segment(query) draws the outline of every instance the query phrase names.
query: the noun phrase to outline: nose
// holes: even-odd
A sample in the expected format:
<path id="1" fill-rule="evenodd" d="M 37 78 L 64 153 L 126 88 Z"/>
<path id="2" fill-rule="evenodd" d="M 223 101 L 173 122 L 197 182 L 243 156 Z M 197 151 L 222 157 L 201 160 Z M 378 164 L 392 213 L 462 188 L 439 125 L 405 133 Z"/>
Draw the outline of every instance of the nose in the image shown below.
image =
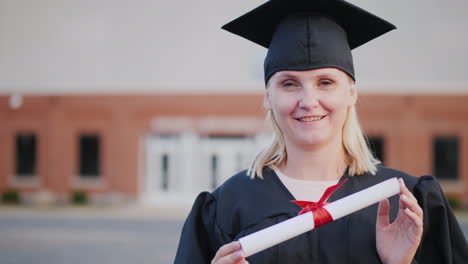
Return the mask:
<path id="1" fill-rule="evenodd" d="M 303 94 L 302 92 L 301 98 L 299 102 L 299 107 L 308 110 L 317 107 L 319 104 L 319 99 L 317 93 L 308 89 L 304 89 Z"/>

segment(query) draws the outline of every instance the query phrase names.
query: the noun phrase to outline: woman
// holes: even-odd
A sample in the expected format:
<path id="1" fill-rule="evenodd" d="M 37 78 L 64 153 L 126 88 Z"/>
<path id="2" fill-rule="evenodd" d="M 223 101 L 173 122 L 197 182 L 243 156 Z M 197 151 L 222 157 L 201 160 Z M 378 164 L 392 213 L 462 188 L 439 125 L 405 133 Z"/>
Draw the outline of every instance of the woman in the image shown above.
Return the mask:
<path id="1" fill-rule="evenodd" d="M 414 177 L 401 172 L 380 166 L 367 147 L 355 110 L 357 95 L 351 49 L 393 29 L 393 25 L 355 6 L 340 0 L 297 1 L 275 0 L 263 5 L 222 27 L 268 48 L 264 66 L 266 86 L 264 104 L 275 131 L 275 140 L 269 148 L 259 154 L 249 169 L 232 177 L 212 193 L 203 193 L 199 195 L 184 226 L 175 262 L 180 263 L 345 263 L 468 263 L 468 249 L 463 235 L 437 182 L 432 176 Z M 246 259 L 237 240 L 244 236 L 296 216 L 301 209 L 290 200 L 317 201 L 328 186 L 347 180 L 327 201 L 333 201 L 393 177 L 400 178 L 401 194 L 299 236 L 251 256 Z"/>

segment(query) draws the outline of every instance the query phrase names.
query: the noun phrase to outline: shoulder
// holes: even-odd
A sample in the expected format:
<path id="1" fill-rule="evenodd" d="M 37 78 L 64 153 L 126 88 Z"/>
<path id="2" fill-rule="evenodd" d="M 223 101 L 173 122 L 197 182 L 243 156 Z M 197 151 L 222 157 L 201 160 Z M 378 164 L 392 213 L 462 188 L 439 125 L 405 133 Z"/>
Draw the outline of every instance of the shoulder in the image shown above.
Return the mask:
<path id="1" fill-rule="evenodd" d="M 377 169 L 376 176 L 378 177 L 383 179 L 381 180 L 386 180 L 394 177 L 398 178 L 402 178 L 405 183 L 406 186 L 411 190 L 417 185 L 419 181 L 419 177 L 414 176 L 402 171 L 395 169 L 382 166 L 378 166 L 378 171 Z"/>
<path id="2" fill-rule="evenodd" d="M 226 198 L 238 196 L 245 188 L 249 189 L 253 183 L 251 178 L 247 175 L 247 171 L 245 170 L 234 175 L 229 178 L 221 185 L 212 192 L 212 193 L 216 200 L 225 200 Z"/>
<path id="3" fill-rule="evenodd" d="M 243 186 L 251 183 L 252 179 L 247 175 L 247 170 L 243 170 L 234 175 L 229 178 L 213 192 L 216 193 L 221 193 L 225 191 L 230 191 L 235 190 L 241 186 Z"/>
<path id="4" fill-rule="evenodd" d="M 243 197 L 251 195 L 257 195 L 259 190 L 266 188 L 268 188 L 267 186 L 272 184 L 273 171 L 268 168 L 264 168 L 264 177 L 262 178 L 257 177 L 253 178 L 247 175 L 247 170 L 244 170 L 232 176 L 228 179 L 212 193 L 216 198 L 218 200 L 230 197 L 238 199 L 241 195 Z"/>
<path id="5" fill-rule="evenodd" d="M 442 190 L 437 180 L 434 176 L 430 175 L 419 176 L 417 177 L 401 171 L 395 169 L 379 166 L 377 171 L 376 176 L 381 177 L 385 180 L 393 177 L 402 178 L 409 190 L 417 196 L 426 195 L 430 193 L 437 194 L 437 196 L 443 196 Z"/>
<path id="6" fill-rule="evenodd" d="M 242 171 L 227 179 L 222 185 L 217 188 L 212 192 L 205 191 L 200 193 L 194 202 L 193 209 L 200 210 L 205 212 L 209 212 L 210 217 L 216 217 L 220 215 L 220 209 L 228 208 L 232 208 L 237 202 L 236 202 L 242 194 L 244 194 L 246 189 L 252 189 L 252 180 L 247 175 L 247 171 Z"/>

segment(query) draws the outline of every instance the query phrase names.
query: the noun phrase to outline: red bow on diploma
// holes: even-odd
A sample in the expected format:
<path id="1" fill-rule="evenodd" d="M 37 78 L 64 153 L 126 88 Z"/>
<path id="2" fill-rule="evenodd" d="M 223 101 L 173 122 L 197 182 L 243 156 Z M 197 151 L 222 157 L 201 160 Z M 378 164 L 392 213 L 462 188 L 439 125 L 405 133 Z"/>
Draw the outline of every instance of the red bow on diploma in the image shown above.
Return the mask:
<path id="1" fill-rule="evenodd" d="M 327 199 L 340 187 L 348 180 L 345 180 L 337 184 L 327 188 L 322 196 L 318 202 L 302 201 L 292 200 L 292 202 L 296 204 L 303 209 L 297 214 L 300 215 L 309 212 L 313 212 L 314 224 L 314 228 L 320 226 L 329 222 L 333 221 L 332 217 L 329 213 L 323 206 L 327 204 Z"/>

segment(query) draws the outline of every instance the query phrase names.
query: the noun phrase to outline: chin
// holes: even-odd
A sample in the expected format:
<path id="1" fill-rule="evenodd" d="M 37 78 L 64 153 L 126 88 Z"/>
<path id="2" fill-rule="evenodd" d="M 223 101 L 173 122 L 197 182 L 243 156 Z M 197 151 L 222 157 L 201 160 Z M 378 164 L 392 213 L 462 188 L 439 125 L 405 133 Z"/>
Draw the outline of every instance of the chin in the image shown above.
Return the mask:
<path id="1" fill-rule="evenodd" d="M 326 143 L 327 141 L 326 139 L 321 137 L 316 137 L 312 138 L 308 137 L 310 138 L 304 138 L 296 140 L 296 142 L 299 146 L 303 146 L 305 148 L 316 148 L 314 147 L 320 146 Z"/>

